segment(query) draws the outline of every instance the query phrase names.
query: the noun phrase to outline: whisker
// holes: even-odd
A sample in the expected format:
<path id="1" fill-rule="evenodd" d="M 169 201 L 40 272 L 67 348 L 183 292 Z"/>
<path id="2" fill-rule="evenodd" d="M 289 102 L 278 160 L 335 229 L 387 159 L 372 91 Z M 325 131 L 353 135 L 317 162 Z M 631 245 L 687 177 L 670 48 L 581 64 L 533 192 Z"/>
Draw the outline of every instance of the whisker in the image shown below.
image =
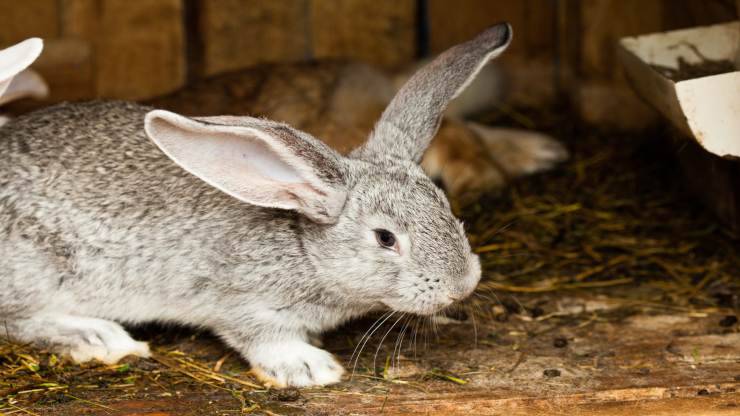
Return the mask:
<path id="1" fill-rule="evenodd" d="M 420 317 L 416 317 L 413 330 L 413 344 L 414 360 L 418 359 L 417 358 L 417 344 L 418 346 L 417 340 L 419 324 L 420 324 L 422 320 Z"/>
<path id="2" fill-rule="evenodd" d="M 422 331 L 424 338 L 424 342 L 423 347 L 424 351 L 426 351 L 428 343 L 428 336 L 429 332 L 427 328 L 428 325 L 431 329 L 431 319 L 428 315 L 423 320 Z"/>
<path id="3" fill-rule="evenodd" d="M 475 311 L 471 311 L 470 316 L 472 320 L 473 324 L 474 338 L 474 347 L 477 348 L 478 336 L 477 322 L 475 317 L 476 313 Z M 477 307 L 480 308 L 480 306 L 476 304 Z"/>
<path id="4" fill-rule="evenodd" d="M 473 295 L 477 297 L 486 301 L 494 302 L 495 300 L 489 296 L 485 295 L 484 294 L 477 291 L 472 293 L 474 294 Z"/>
<path id="5" fill-rule="evenodd" d="M 352 367 L 352 373 L 350 379 L 352 379 L 355 373 L 357 365 L 359 361 L 362 352 L 365 346 L 370 339 L 379 328 L 391 317 L 396 313 L 396 311 L 392 311 L 384 315 L 385 317 L 369 334 L 361 345 L 356 357 L 354 361 L 354 365 Z M 352 363 L 352 361 L 349 362 Z"/>
<path id="6" fill-rule="evenodd" d="M 437 342 L 439 338 L 438 335 L 438 325 L 439 320 L 442 315 L 439 311 L 435 311 L 430 319 L 432 331 L 434 336 L 434 341 Z"/>
<path id="7" fill-rule="evenodd" d="M 408 315 L 406 320 L 402 329 L 399 336 L 397 338 L 396 345 L 394 345 L 394 353 L 392 357 L 392 368 L 396 369 L 396 365 L 400 369 L 400 356 L 402 351 L 403 345 L 403 340 L 406 332 L 412 319 L 412 315 Z"/>
<path id="8" fill-rule="evenodd" d="M 403 314 L 397 318 L 399 319 L 396 319 L 388 330 L 381 339 L 374 355 L 373 362 L 373 372 L 377 368 L 376 365 L 377 356 L 382 346 L 384 341 L 393 329 L 398 322 L 405 316 L 405 313 L 401 313 Z"/>
<path id="9" fill-rule="evenodd" d="M 360 339 L 355 346 L 355 347 L 350 358 L 350 363 L 351 363 L 360 345 L 361 345 L 365 338 L 373 329 L 377 325 L 389 314 L 393 311 L 387 311 L 374 321 L 372 325 L 365 331 Z"/>
<path id="10" fill-rule="evenodd" d="M 488 293 L 493 296 L 493 297 L 498 304 L 500 306 L 505 308 L 505 306 L 501 300 L 493 289 L 488 289 L 487 292 Z"/>

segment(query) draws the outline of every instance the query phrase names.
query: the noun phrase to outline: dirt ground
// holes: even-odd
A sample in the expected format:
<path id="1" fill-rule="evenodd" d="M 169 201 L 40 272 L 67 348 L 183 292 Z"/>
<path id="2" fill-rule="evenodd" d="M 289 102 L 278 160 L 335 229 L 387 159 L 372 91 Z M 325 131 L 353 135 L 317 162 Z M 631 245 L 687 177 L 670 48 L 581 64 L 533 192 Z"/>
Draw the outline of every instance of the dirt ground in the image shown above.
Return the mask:
<path id="1" fill-rule="evenodd" d="M 553 118 L 533 124 L 562 136 L 574 157 L 555 171 L 528 178 L 463 210 L 471 241 L 483 259 L 484 277 L 477 294 L 444 322 L 392 315 L 362 344 L 378 316 L 354 322 L 325 336 L 326 348 L 336 354 L 349 370 L 345 382 L 326 388 L 275 391 L 263 388 L 249 373 L 248 365 L 211 335 L 182 328 L 132 328 L 136 338 L 150 341 L 155 352 L 151 359 L 128 359 L 115 367 L 101 364 L 73 365 L 45 351 L 6 342 L 0 345 L 0 410 L 3 414 L 62 415 L 407 414 L 572 415 L 740 415 L 740 262 L 737 243 L 684 189 L 678 167 L 671 160 L 672 145 L 663 131 L 637 138 L 616 133 L 562 128 L 561 120 Z M 509 112 L 494 121 L 527 126 L 535 117 Z"/>

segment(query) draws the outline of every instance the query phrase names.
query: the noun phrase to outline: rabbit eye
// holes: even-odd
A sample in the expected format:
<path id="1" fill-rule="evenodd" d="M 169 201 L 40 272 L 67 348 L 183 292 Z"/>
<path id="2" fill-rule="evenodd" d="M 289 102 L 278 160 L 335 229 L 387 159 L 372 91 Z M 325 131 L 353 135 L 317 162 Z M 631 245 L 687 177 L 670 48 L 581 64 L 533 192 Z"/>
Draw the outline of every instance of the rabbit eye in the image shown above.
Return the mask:
<path id="1" fill-rule="evenodd" d="M 377 242 L 380 246 L 385 248 L 394 249 L 396 245 L 397 241 L 395 235 L 391 232 L 387 230 L 383 229 L 374 230 Z"/>

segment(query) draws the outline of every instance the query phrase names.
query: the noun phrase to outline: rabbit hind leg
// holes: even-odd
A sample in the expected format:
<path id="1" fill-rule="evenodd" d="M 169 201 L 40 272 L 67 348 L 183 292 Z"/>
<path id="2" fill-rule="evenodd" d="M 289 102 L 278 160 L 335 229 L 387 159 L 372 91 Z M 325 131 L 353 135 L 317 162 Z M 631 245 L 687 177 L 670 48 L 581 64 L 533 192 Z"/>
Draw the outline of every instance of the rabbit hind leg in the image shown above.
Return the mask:
<path id="1" fill-rule="evenodd" d="M 493 164 L 498 167 L 511 179 L 548 170 L 568 159 L 569 154 L 564 145 L 551 136 L 535 131 L 511 128 L 490 127 L 471 122 L 465 123 L 478 137 L 483 147 L 487 150 Z"/>
<path id="2" fill-rule="evenodd" d="M 493 164 L 486 150 L 471 130 L 462 122 L 454 120 L 445 120 L 442 124 L 437 136 L 432 142 L 422 161 L 422 166 L 425 172 L 435 181 L 439 181 L 450 196 L 461 202 L 466 203 L 476 199 L 481 194 L 501 187 L 505 184 L 507 179 L 505 175 L 498 167 Z"/>
<path id="3" fill-rule="evenodd" d="M 77 362 L 84 362 L 96 359 L 108 364 L 113 364 L 129 354 L 147 358 L 150 354 L 147 343 L 133 340 L 123 327 L 117 323 L 102 319 L 62 314 L 40 313 L 29 317 L 12 319 L 3 321 L 2 335 L 15 342 L 29 343 L 52 350 L 63 355 L 67 355 Z"/>

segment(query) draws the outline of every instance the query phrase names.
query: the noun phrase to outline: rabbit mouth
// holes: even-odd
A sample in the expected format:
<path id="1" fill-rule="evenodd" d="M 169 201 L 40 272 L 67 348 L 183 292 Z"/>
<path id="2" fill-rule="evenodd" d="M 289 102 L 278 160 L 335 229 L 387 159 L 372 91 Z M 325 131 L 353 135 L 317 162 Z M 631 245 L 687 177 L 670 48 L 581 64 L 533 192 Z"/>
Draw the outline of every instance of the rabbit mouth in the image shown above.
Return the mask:
<path id="1" fill-rule="evenodd" d="M 455 303 L 456 299 L 450 296 L 445 299 L 433 300 L 414 301 L 407 298 L 401 297 L 392 301 L 386 301 L 382 302 L 387 308 L 393 311 L 423 316 L 433 315 L 449 307 Z"/>

